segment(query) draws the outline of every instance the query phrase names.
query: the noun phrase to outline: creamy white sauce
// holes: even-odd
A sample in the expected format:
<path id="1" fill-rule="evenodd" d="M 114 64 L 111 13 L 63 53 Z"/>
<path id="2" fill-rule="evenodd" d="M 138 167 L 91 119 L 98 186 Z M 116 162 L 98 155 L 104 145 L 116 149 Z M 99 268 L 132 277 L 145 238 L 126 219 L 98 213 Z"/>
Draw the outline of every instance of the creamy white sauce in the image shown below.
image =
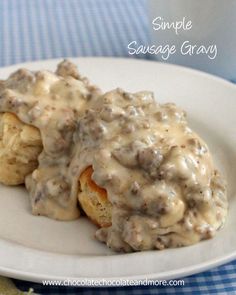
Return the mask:
<path id="1" fill-rule="evenodd" d="M 117 251 L 125 251 L 159 249 L 188 245 L 213 236 L 224 223 L 227 212 L 227 203 L 225 183 L 215 168 L 208 148 L 201 138 L 188 127 L 184 112 L 172 104 L 159 105 L 155 102 L 152 93 L 146 91 L 131 94 L 118 89 L 102 95 L 79 76 L 72 64 L 63 62 L 57 72 L 60 76 L 46 71 L 34 72 L 21 70 L 9 77 L 0 87 L 0 112 L 14 112 L 24 122 L 40 129 L 44 148 L 39 158 L 39 167 L 26 178 L 26 186 L 30 194 L 33 213 L 61 220 L 76 219 L 79 215 L 77 200 L 79 176 L 86 167 L 93 166 L 93 180 L 100 186 L 107 190 L 109 200 L 112 204 L 112 225 L 107 228 L 101 228 L 96 233 L 96 237 Z"/>

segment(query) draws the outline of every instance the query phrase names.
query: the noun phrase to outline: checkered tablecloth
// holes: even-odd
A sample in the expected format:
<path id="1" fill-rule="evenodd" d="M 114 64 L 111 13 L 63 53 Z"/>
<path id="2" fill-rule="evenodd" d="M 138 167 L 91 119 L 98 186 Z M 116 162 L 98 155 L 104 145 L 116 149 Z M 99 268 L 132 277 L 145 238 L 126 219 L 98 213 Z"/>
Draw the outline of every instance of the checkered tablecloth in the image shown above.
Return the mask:
<path id="1" fill-rule="evenodd" d="M 0 0 L 0 66 L 4 66 L 25 61 L 63 57 L 94 56 L 128 56 L 127 49 L 127 44 L 134 40 L 141 44 L 147 44 L 149 39 L 147 11 L 147 1 L 143 0 Z M 43 287 L 39 284 L 15 280 L 17 287 L 23 290 L 28 290 L 31 286 L 38 294 L 117 294 L 122 295 L 126 293 L 135 295 L 152 294 L 181 294 L 186 293 L 201 294 L 236 294 L 236 260 L 225 265 L 200 274 L 184 278 L 185 285 L 181 287 L 137 287 L 115 288 L 75 288 Z M 142 58 L 149 58 L 149 56 L 142 56 Z"/>

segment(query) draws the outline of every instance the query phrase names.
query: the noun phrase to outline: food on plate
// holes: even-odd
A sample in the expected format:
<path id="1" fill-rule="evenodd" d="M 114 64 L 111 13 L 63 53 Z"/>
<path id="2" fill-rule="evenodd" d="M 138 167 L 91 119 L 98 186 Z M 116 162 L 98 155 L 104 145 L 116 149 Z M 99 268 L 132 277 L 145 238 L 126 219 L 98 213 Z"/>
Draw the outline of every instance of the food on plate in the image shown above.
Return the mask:
<path id="1" fill-rule="evenodd" d="M 80 181 L 80 191 L 78 196 L 79 202 L 82 208 L 85 212 L 88 217 L 96 224 L 100 227 L 107 227 L 111 225 L 112 210 L 112 206 L 110 202 L 107 197 L 107 193 L 106 190 L 98 186 L 92 179 L 93 168 L 90 166 L 81 173 L 79 181 Z"/>
<path id="2" fill-rule="evenodd" d="M 0 182 L 7 185 L 16 185 L 24 183 L 25 176 L 29 174 L 38 167 L 38 156 L 42 150 L 42 143 L 40 133 L 38 129 L 32 126 L 25 124 L 17 118 L 14 114 L 10 113 L 1 113 L 0 116 Z"/>
<path id="3" fill-rule="evenodd" d="M 128 252 L 186 246 L 212 237 L 224 225 L 228 206 L 225 181 L 216 168 L 207 144 L 188 126 L 185 112 L 171 103 L 158 104 L 155 100 L 152 92 L 144 91 L 130 93 L 118 88 L 103 94 L 97 87 L 90 85 L 87 79 L 80 76 L 75 65 L 64 60 L 58 67 L 57 72 L 19 70 L 0 84 L 0 110 L 3 114 L 12 113 L 20 119 L 20 124 L 39 129 L 42 145 L 42 151 L 38 157 L 38 166 L 25 177 L 25 185 L 29 192 L 33 214 L 46 216 L 60 220 L 70 220 L 78 218 L 80 214 L 79 206 L 91 220 L 100 227 L 94 236 L 114 250 Z"/>
<path id="4" fill-rule="evenodd" d="M 112 205 L 111 227 L 103 227 L 96 232 L 96 237 L 116 251 L 125 251 L 159 249 L 189 245 L 213 236 L 217 230 L 223 225 L 227 211 L 227 204 L 225 184 L 218 172 L 214 167 L 211 155 L 207 146 L 200 137 L 187 126 L 186 113 L 172 104 L 166 104 L 160 105 L 155 102 L 151 92 L 142 92 L 131 94 L 118 89 L 96 98 L 94 107 L 89 110 L 80 121 L 78 133 L 84 146 L 79 153 L 81 157 L 78 167 L 93 166 L 92 180 L 100 187 L 106 190 L 108 199 Z M 94 190 L 90 187 L 85 190 L 87 195 L 93 194 Z M 92 221 L 96 213 L 91 217 Z M 88 196 L 87 201 L 91 202 Z"/>
<path id="5" fill-rule="evenodd" d="M 8 79 L 0 82 L 0 112 L 5 113 L 11 112 L 16 115 L 22 122 L 28 126 L 35 126 L 40 132 L 43 148 L 38 158 L 38 165 L 34 171 L 25 177 L 25 183 L 31 197 L 32 213 L 38 215 L 45 215 L 55 219 L 66 220 L 76 219 L 79 215 L 79 210 L 77 204 L 77 185 L 72 188 L 69 179 L 68 168 L 73 152 L 73 138 L 77 125 L 77 119 L 87 105 L 87 103 L 94 95 L 99 93 L 99 89 L 89 84 L 87 79 L 81 77 L 73 64 L 67 61 L 63 61 L 57 68 L 57 74 L 47 71 L 42 71 L 32 72 L 25 69 L 21 69 L 12 74 Z"/>

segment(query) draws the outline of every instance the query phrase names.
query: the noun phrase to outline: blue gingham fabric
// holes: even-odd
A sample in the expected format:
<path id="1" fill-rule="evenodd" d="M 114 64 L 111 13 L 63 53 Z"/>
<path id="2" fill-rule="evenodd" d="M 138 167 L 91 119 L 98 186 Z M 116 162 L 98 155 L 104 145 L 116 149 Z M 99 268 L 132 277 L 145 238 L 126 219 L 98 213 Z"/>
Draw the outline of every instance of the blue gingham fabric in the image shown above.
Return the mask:
<path id="1" fill-rule="evenodd" d="M 119 56 L 128 57 L 127 46 L 132 40 L 136 40 L 139 44 L 148 44 L 149 39 L 148 26 L 147 1 L 143 0 L 22 0 L 0 0 L 0 66 L 4 66 L 27 61 L 52 58 L 86 56 Z M 61 294 L 115 294 L 119 295 L 128 294 L 138 295 L 151 294 L 236 294 L 236 261 L 227 264 L 202 273 L 184 278 L 185 285 L 177 287 L 150 287 L 96 288 L 47 287 L 29 282 L 14 280 L 18 288 L 25 291 L 32 287 L 36 293 L 52 295 Z M 144 58 L 151 58 L 148 56 L 140 56 Z"/>
<path id="2" fill-rule="evenodd" d="M 2 66 L 27 61 L 53 58 L 79 56 L 128 56 L 127 46 L 133 39 L 139 43 L 147 45 L 149 37 L 147 29 L 147 24 L 146 1 L 142 0 L 78 0 L 0 0 L 0 65 Z"/>

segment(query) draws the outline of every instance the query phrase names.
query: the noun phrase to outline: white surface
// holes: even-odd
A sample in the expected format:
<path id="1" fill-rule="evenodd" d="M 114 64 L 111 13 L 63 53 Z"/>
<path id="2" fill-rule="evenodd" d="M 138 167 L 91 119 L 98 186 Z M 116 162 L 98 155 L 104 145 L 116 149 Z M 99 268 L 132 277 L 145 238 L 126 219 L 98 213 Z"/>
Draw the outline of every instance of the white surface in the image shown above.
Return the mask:
<path id="1" fill-rule="evenodd" d="M 27 193 L 23 187 L 19 188 L 0 186 L 0 274 L 17 278 L 41 282 L 42 279 L 82 279 L 87 278 L 106 279 L 127 278 L 142 279 L 148 278 L 163 279 L 174 278 L 196 273 L 236 258 L 236 213 L 236 168 L 234 164 L 236 156 L 236 86 L 228 82 L 210 75 L 180 67 L 155 62 L 105 58 L 82 58 L 72 60 L 78 64 L 81 73 L 89 77 L 92 82 L 97 84 L 105 91 L 119 86 L 129 91 L 148 90 L 154 91 L 158 102 L 175 102 L 187 111 L 190 124 L 208 143 L 217 165 L 227 178 L 228 184 L 230 206 L 228 219 L 225 228 L 219 232 L 215 238 L 189 247 L 159 251 L 152 251 L 128 254 L 114 254 L 104 245 L 96 241 L 93 237 L 96 227 L 91 224 L 84 218 L 71 222 L 61 222 L 31 215 Z M 14 70 L 23 66 L 34 70 L 44 68 L 54 70 L 59 60 L 50 60 L 9 67 L 0 69 L 0 79 L 5 78 Z"/>

